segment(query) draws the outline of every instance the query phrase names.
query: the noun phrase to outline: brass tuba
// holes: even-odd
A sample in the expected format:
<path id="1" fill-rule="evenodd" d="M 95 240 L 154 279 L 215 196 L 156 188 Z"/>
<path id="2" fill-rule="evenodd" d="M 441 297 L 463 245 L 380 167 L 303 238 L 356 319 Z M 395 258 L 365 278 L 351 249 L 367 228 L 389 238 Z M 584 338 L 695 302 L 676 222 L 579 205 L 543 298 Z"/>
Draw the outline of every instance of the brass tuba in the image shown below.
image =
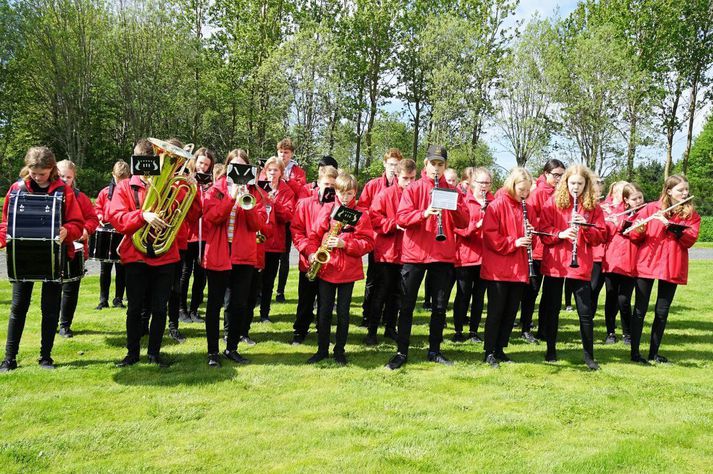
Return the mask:
<path id="1" fill-rule="evenodd" d="M 176 237 L 181 225 L 187 214 L 197 191 L 197 186 L 189 181 L 183 174 L 186 162 L 193 157 L 189 152 L 162 140 L 148 138 L 153 146 L 154 153 L 162 157 L 162 167 L 159 175 L 147 177 L 147 189 L 142 208 L 142 212 L 154 212 L 168 225 L 162 230 L 157 230 L 146 224 L 133 234 L 132 241 L 135 247 L 141 252 L 153 258 L 167 252 L 170 248 Z"/>

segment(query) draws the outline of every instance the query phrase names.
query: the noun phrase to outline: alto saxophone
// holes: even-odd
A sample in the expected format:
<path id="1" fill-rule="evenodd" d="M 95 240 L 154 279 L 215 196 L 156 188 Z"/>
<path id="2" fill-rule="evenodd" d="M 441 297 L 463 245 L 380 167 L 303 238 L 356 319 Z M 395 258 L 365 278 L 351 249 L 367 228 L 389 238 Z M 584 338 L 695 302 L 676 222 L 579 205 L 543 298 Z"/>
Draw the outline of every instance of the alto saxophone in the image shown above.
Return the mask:
<path id="1" fill-rule="evenodd" d="M 314 254 L 314 259 L 311 263 L 307 273 L 307 277 L 309 281 L 314 281 L 322 266 L 328 263 L 331 260 L 330 249 L 325 243 L 323 243 Z M 323 242 L 326 242 L 330 237 L 336 237 L 340 232 L 343 226 L 343 222 L 335 221 L 331 226 L 329 232 Z"/>

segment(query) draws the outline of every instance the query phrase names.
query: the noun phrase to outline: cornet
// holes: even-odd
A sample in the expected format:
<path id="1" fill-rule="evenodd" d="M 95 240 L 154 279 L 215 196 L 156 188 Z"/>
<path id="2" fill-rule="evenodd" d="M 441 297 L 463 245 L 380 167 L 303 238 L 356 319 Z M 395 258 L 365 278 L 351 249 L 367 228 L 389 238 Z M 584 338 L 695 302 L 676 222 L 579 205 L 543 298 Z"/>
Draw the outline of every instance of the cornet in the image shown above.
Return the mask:
<path id="1" fill-rule="evenodd" d="M 238 193 L 236 197 L 236 201 L 240 207 L 244 210 L 250 210 L 255 207 L 256 201 L 254 197 L 249 192 L 247 186 L 243 184 L 238 187 Z"/>

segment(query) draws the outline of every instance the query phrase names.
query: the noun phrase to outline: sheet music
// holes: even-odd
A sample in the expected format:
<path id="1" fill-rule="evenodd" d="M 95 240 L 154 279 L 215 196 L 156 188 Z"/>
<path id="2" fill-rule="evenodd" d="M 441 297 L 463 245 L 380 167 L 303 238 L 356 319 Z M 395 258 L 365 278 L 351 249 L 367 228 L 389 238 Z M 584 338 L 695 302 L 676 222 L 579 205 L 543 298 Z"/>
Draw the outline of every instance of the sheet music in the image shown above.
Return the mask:
<path id="1" fill-rule="evenodd" d="M 456 210 L 458 201 L 458 191 L 450 189 L 446 189 L 440 188 L 436 189 L 434 188 L 431 193 L 432 200 L 431 207 L 435 209 Z"/>

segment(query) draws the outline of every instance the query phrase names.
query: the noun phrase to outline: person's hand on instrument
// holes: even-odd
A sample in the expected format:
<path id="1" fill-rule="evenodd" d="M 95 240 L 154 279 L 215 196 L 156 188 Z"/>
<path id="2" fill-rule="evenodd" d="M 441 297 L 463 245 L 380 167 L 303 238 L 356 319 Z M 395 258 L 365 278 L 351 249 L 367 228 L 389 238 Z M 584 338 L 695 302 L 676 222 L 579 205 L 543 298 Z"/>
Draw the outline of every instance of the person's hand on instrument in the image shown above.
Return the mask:
<path id="1" fill-rule="evenodd" d="M 518 238 L 515 242 L 515 246 L 519 248 L 520 247 L 527 247 L 531 245 L 532 243 L 532 237 L 530 236 L 528 237 L 522 237 Z"/>
<path id="2" fill-rule="evenodd" d="M 559 232 L 558 235 L 559 238 L 565 240 L 563 239 L 568 239 L 573 241 L 576 237 L 577 233 L 575 229 L 573 227 L 569 227 L 563 231 Z"/>
<path id="3" fill-rule="evenodd" d="M 423 214 L 425 218 L 428 218 L 430 216 L 435 216 L 440 214 L 440 209 L 437 209 L 430 207 L 426 209 Z"/>
<path id="4" fill-rule="evenodd" d="M 326 243 L 327 245 L 330 249 L 337 248 L 344 248 L 345 244 L 343 240 L 341 238 L 334 236 L 328 238 Z"/>
<path id="5" fill-rule="evenodd" d="M 166 222 L 161 219 L 156 213 L 150 212 L 143 212 L 142 216 L 147 224 L 148 224 L 153 228 L 157 230 L 164 230 L 167 226 Z"/>
<path id="6" fill-rule="evenodd" d="M 60 243 L 61 243 L 65 240 L 67 235 L 67 231 L 65 227 L 63 225 L 61 228 L 60 226 L 59 239 Z"/>

